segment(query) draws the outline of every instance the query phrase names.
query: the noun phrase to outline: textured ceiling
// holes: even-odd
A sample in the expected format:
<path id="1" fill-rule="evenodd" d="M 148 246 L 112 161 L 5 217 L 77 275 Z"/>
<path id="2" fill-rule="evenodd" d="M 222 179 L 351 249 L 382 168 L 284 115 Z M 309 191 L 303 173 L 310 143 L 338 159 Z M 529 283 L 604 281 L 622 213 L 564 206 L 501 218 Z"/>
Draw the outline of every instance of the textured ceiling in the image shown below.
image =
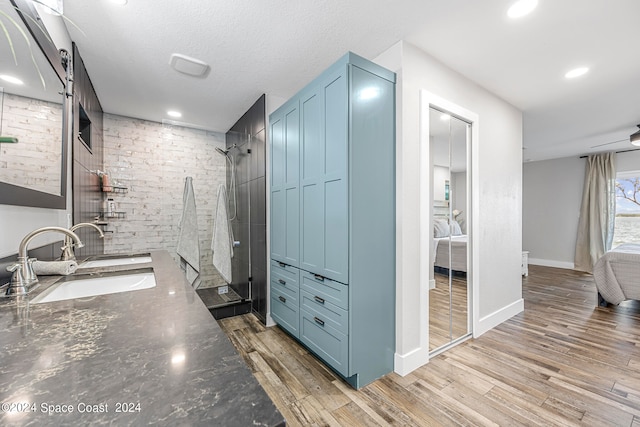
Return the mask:
<path id="1" fill-rule="evenodd" d="M 524 159 L 541 159 L 630 147 L 628 142 L 598 146 L 627 138 L 640 120 L 640 57 L 634 48 L 640 38 L 640 0 L 541 0 L 534 13 L 514 22 L 505 15 L 510 0 L 317 0 L 313 2 L 292 0 L 248 1 L 195 0 L 179 2 L 164 0 L 131 0 L 122 8 L 104 0 L 65 0 L 65 16 L 81 29 L 68 24 L 70 34 L 77 43 L 105 111 L 128 116 L 161 121 L 169 108 L 183 111 L 183 123 L 216 131 L 226 131 L 262 93 L 288 98 L 349 49 L 371 59 L 403 38 L 524 111 Z M 211 71 L 204 80 L 187 76 L 169 68 L 170 54 L 179 53 L 210 63 Z M 592 70 L 582 78 L 567 82 L 563 76 L 570 68 L 586 64 Z"/>

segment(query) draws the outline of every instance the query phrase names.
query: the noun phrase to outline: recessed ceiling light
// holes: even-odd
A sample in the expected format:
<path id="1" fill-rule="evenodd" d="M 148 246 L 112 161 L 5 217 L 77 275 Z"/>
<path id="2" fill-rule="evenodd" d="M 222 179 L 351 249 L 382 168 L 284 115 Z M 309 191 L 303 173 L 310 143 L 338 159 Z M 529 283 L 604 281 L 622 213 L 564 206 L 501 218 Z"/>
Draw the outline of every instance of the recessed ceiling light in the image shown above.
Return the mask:
<path id="1" fill-rule="evenodd" d="M 537 6 L 539 0 L 520 0 L 516 2 L 509 8 L 507 13 L 510 18 L 519 18 L 524 16 L 532 12 Z"/>
<path id="2" fill-rule="evenodd" d="M 7 75 L 0 75 L 0 79 L 6 82 L 18 85 L 22 85 L 24 84 L 23 81 L 15 77 Z"/>
<path id="3" fill-rule="evenodd" d="M 585 74 L 589 71 L 589 67 L 580 67 L 569 71 L 565 74 L 565 77 L 569 79 L 575 78 L 581 76 Z"/>
<path id="4" fill-rule="evenodd" d="M 167 111 L 167 115 L 169 115 L 171 117 L 178 118 L 182 117 L 182 113 L 178 112 L 179 111 L 175 111 L 171 110 L 173 111 Z"/>
<path id="5" fill-rule="evenodd" d="M 128 2 L 128 0 L 111 0 L 111 2 L 117 5 L 121 5 L 122 6 L 127 4 Z"/>

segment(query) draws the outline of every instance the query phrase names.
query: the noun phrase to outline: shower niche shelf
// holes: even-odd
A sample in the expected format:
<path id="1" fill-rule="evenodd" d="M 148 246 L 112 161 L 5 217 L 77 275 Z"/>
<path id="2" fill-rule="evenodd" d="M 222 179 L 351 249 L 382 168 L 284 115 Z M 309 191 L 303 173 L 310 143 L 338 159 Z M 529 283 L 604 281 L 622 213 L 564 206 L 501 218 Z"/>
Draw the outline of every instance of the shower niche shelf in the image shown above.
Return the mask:
<path id="1" fill-rule="evenodd" d="M 100 212 L 99 214 L 101 219 L 123 219 L 127 216 L 125 212 L 117 212 L 111 211 L 113 212 Z"/>
<path id="2" fill-rule="evenodd" d="M 128 187 L 118 186 L 109 186 L 111 187 L 106 187 L 102 188 L 102 192 L 104 193 L 119 194 L 126 194 L 128 191 Z"/>

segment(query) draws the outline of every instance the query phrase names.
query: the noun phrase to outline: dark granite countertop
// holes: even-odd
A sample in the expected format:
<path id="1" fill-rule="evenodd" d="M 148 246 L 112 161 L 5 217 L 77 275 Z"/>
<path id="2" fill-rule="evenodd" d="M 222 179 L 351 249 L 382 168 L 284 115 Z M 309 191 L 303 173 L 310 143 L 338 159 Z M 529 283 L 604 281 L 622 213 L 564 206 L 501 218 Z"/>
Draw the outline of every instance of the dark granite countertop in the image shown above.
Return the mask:
<path id="1" fill-rule="evenodd" d="M 167 252 L 151 252 L 157 285 L 153 288 L 115 294 L 41 304 L 30 304 L 29 300 L 48 288 L 55 278 L 40 277 L 42 284 L 28 297 L 0 298 L 0 425 L 106 425 L 263 426 L 284 425 L 284 420 L 255 378 Z"/>

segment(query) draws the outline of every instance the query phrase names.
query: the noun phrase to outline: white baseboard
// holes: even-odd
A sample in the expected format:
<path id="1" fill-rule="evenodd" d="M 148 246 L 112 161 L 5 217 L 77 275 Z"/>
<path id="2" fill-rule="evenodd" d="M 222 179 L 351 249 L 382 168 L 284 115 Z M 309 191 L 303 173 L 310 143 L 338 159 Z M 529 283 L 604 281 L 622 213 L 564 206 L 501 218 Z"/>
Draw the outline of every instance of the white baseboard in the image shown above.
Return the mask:
<path id="1" fill-rule="evenodd" d="M 266 326 L 269 327 L 275 326 L 276 324 L 275 322 L 270 315 L 270 312 L 268 312 L 266 318 Z"/>
<path id="2" fill-rule="evenodd" d="M 435 289 L 436 285 L 436 283 L 435 279 L 430 279 L 429 282 L 429 287 L 430 291 L 431 289 Z"/>
<path id="3" fill-rule="evenodd" d="M 529 264 L 543 266 L 574 270 L 574 263 L 570 262 L 557 261 L 553 260 L 549 260 L 533 258 L 528 258 Z"/>
<path id="4" fill-rule="evenodd" d="M 516 315 L 524 310 L 524 299 L 520 299 L 484 317 L 479 319 L 477 327 L 474 330 L 473 337 L 477 338 L 486 332 L 497 326 L 501 323 Z"/>
<path id="5" fill-rule="evenodd" d="M 427 363 L 429 360 L 429 352 L 428 348 L 418 348 L 408 353 L 403 355 L 395 353 L 394 358 L 394 372 L 401 376 L 405 376 Z"/>

